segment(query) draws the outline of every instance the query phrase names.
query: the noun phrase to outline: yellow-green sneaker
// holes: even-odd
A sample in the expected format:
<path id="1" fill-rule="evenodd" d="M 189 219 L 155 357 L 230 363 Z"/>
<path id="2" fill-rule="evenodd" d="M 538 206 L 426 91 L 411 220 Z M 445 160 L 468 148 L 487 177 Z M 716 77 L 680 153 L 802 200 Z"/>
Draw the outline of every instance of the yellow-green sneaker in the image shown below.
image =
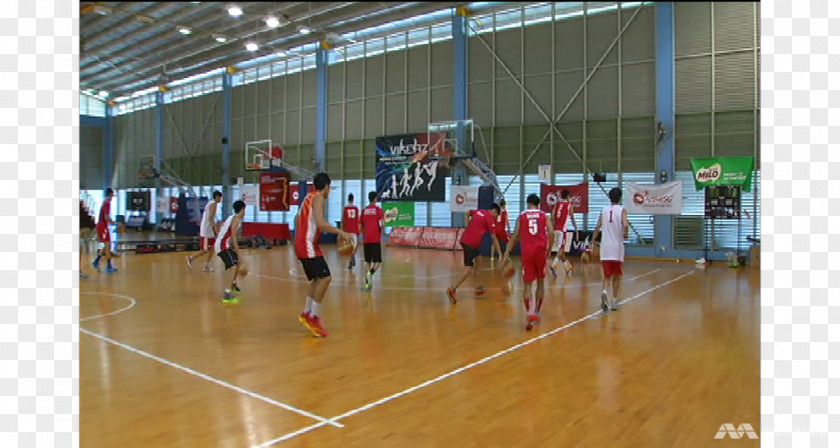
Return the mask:
<path id="1" fill-rule="evenodd" d="M 241 297 L 233 295 L 230 291 L 226 291 L 223 296 L 222 301 L 223 303 L 228 304 L 235 304 L 240 302 L 240 298 Z"/>

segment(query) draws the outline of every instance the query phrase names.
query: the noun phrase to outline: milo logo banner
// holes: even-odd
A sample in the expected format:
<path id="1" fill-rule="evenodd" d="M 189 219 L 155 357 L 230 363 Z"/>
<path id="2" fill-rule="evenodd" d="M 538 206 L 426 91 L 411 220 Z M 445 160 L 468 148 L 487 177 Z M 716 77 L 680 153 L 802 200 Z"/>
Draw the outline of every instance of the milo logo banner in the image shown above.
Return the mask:
<path id="1" fill-rule="evenodd" d="M 627 197 L 625 201 L 627 211 L 631 214 L 680 214 L 682 211 L 682 182 L 672 182 L 664 184 L 646 185 L 642 185 L 627 181 L 626 185 Z"/>
<path id="2" fill-rule="evenodd" d="M 575 213 L 589 213 L 589 190 L 588 181 L 580 184 L 568 186 L 550 185 L 543 183 L 540 186 L 541 211 L 552 213 L 557 202 L 561 201 L 561 194 L 563 190 L 569 190 L 571 194 L 569 198 L 573 205 Z"/>
<path id="3" fill-rule="evenodd" d="M 751 185 L 752 175 L 754 168 L 754 157 L 716 157 L 714 158 L 691 158 L 690 161 L 695 181 L 696 190 L 700 190 L 708 186 L 729 185 L 735 185 L 740 186 L 746 191 L 750 191 Z"/>
<path id="4" fill-rule="evenodd" d="M 377 165 L 376 188 L 382 201 L 431 201 L 438 202 L 445 201 L 445 180 L 448 171 L 441 167 L 438 160 L 429 160 L 428 156 L 430 148 L 445 145 L 445 133 L 423 133 L 380 137 L 376 138 L 376 161 Z"/>
<path id="5" fill-rule="evenodd" d="M 384 219 L 386 227 L 409 227 L 414 226 L 415 218 L 415 204 L 411 202 L 406 202 L 404 203 L 383 203 L 382 206 L 385 218 Z"/>

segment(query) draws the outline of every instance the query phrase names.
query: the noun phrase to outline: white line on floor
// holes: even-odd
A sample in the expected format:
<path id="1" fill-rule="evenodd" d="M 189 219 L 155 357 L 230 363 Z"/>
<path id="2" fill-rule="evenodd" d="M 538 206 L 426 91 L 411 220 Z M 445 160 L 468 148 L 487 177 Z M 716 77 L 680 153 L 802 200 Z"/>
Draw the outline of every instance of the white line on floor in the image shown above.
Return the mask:
<path id="1" fill-rule="evenodd" d="M 83 295 L 99 295 L 112 296 L 121 298 L 129 300 L 130 304 L 127 306 L 118 310 L 108 313 L 91 316 L 79 319 L 79 322 L 81 322 L 113 315 L 126 311 L 130 309 L 136 305 L 136 300 L 131 297 L 119 294 L 103 292 L 80 292 L 80 296 Z"/>
<path id="2" fill-rule="evenodd" d="M 411 393 L 482 364 L 523 347 L 567 329 L 598 315 L 603 314 L 602 310 L 598 310 L 565 325 L 527 340 L 491 355 L 434 378 L 412 387 L 367 404 L 332 418 L 328 421 L 338 421 L 392 400 Z M 282 436 L 259 445 L 253 448 L 264 448 L 292 438 L 327 424 L 323 421 Z M 689 272 L 662 283 L 619 302 L 623 304 L 694 274 Z"/>
<path id="3" fill-rule="evenodd" d="M 216 384 L 273 405 L 316 420 L 325 425 L 330 425 L 338 427 L 344 427 L 344 425 L 333 420 L 322 417 L 250 391 L 178 364 L 136 348 L 83 328 L 78 329 L 84 333 L 153 360 Z"/>

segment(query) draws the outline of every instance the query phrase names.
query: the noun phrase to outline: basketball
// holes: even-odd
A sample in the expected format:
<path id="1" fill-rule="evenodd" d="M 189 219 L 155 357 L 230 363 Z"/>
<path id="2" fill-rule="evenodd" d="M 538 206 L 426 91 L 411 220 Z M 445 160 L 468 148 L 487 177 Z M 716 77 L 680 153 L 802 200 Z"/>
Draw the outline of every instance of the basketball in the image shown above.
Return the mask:
<path id="1" fill-rule="evenodd" d="M 337 249 L 339 253 L 344 256 L 348 256 L 352 255 L 355 249 L 355 246 L 352 241 L 348 240 L 340 239 L 338 242 Z"/>
<path id="2" fill-rule="evenodd" d="M 516 271 L 515 267 L 512 262 L 508 262 L 505 268 L 503 269 L 502 274 L 504 278 L 508 279 L 514 276 Z"/>
<path id="3" fill-rule="evenodd" d="M 241 267 L 239 270 L 239 275 L 242 277 L 244 277 L 248 275 L 249 271 L 247 267 Z"/>

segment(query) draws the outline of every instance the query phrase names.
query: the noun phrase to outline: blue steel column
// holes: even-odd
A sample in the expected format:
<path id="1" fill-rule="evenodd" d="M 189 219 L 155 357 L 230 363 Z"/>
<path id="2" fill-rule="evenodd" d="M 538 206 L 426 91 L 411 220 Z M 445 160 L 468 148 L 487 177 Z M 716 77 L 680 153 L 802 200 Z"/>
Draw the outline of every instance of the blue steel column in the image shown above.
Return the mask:
<path id="1" fill-rule="evenodd" d="M 222 184 L 223 188 L 222 215 L 224 219 L 232 213 L 231 205 L 232 203 L 230 183 L 230 157 L 231 147 L 230 143 L 231 135 L 231 125 L 232 121 L 231 112 L 231 100 L 232 80 L 231 67 L 222 74 L 223 115 L 222 130 Z"/>
<path id="2" fill-rule="evenodd" d="M 467 120 L 467 114 L 468 64 L 467 47 L 467 22 L 464 9 L 458 8 L 452 18 L 453 52 L 454 57 L 453 86 L 453 120 Z M 452 171 L 452 185 L 457 184 L 459 178 L 462 185 L 468 185 L 469 181 L 466 170 L 461 164 L 457 164 Z M 452 213 L 452 226 L 461 227 L 465 225 L 464 213 Z M 455 131 L 455 136 L 460 146 L 465 140 L 465 130 L 459 125 Z M 472 148 L 464 147 L 459 149 L 471 152 Z"/>
<path id="3" fill-rule="evenodd" d="M 317 88 L 316 111 L 316 147 L 315 147 L 317 166 L 318 171 L 322 172 L 326 170 L 325 161 L 325 145 L 327 133 L 327 81 L 328 53 L 327 44 L 322 42 L 316 53 Z"/>
<path id="4" fill-rule="evenodd" d="M 102 189 L 104 189 L 111 186 L 113 177 L 113 156 L 114 150 L 113 139 L 114 133 L 112 112 L 110 104 L 106 104 L 105 111 L 105 126 L 103 130 L 104 134 L 104 142 L 105 142 L 103 154 L 103 182 Z"/>
<path id="5" fill-rule="evenodd" d="M 662 183 L 662 172 L 667 176 L 665 182 L 674 181 L 675 151 L 674 141 L 675 107 L 675 94 L 674 84 L 675 76 L 674 23 L 673 2 L 655 2 L 656 27 L 655 32 L 656 62 L 656 122 L 661 123 L 666 131 L 664 139 L 658 144 L 658 157 L 656 178 L 655 183 Z M 662 254 L 662 248 L 669 252 L 673 247 L 673 215 L 655 215 L 654 221 L 655 243 L 655 253 Z"/>
<path id="6" fill-rule="evenodd" d="M 155 155 L 154 168 L 156 172 L 160 172 L 161 168 L 161 163 L 163 159 L 164 133 L 164 103 L 163 92 L 160 88 L 155 94 L 156 131 L 156 138 Z M 161 188 L 162 188 L 160 177 L 155 177 L 155 188 L 156 193 L 152 206 L 157 207 L 158 198 L 162 196 Z M 157 222 L 159 223 L 163 216 L 157 216 Z"/>

